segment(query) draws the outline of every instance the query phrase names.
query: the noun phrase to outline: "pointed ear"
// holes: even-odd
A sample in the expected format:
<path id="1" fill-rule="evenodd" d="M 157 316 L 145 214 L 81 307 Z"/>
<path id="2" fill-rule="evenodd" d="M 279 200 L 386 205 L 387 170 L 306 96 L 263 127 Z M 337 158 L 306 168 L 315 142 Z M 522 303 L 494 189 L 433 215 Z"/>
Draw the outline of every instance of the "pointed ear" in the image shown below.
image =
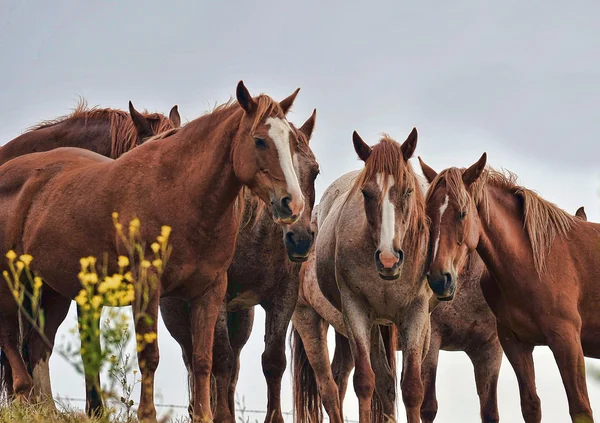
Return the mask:
<path id="1" fill-rule="evenodd" d="M 306 136 L 308 142 L 310 141 L 314 128 L 316 117 L 316 109 L 314 109 L 313 113 L 301 127 L 299 130 Z"/>
<path id="2" fill-rule="evenodd" d="M 420 156 L 419 155 L 418 159 L 423 173 L 428 182 L 431 184 L 437 175 L 437 172 L 430 167 L 422 160 Z"/>
<path id="3" fill-rule="evenodd" d="M 583 220 L 587 221 L 587 216 L 585 212 L 584 207 L 582 206 L 576 211 L 575 215 L 579 217 Z"/>
<path id="4" fill-rule="evenodd" d="M 401 148 L 405 161 L 408 161 L 413 155 L 416 148 L 418 136 L 417 129 L 413 128 L 411 132 L 405 141 L 401 146 Z"/>
<path id="5" fill-rule="evenodd" d="M 357 154 L 362 161 L 366 161 L 372 152 L 372 148 L 365 143 L 355 130 L 353 133 L 353 142 L 355 150 Z"/>
<path id="6" fill-rule="evenodd" d="M 487 159 L 487 154 L 484 152 L 480 159 L 474 164 L 470 167 L 464 171 L 462 178 L 464 183 L 467 187 L 473 184 L 480 177 L 482 173 L 485 168 Z"/>
<path id="7" fill-rule="evenodd" d="M 181 125 L 181 119 L 178 110 L 178 106 L 176 105 L 170 110 L 169 117 L 169 118 L 172 122 L 175 128 L 179 128 Z"/>
<path id="8" fill-rule="evenodd" d="M 283 111 L 284 115 L 287 115 L 288 112 L 291 108 L 297 95 L 301 88 L 297 88 L 291 95 L 279 102 L 280 105 Z"/>
<path id="9" fill-rule="evenodd" d="M 145 139 L 154 135 L 154 133 L 152 129 L 149 121 L 141 114 L 135 109 L 131 101 L 129 101 L 129 111 L 133 122 L 137 132 L 141 139 Z"/>
<path id="10" fill-rule="evenodd" d="M 238 102 L 243 109 L 249 114 L 254 112 L 257 108 L 257 104 L 252 97 L 242 81 L 237 84 L 236 95 Z"/>

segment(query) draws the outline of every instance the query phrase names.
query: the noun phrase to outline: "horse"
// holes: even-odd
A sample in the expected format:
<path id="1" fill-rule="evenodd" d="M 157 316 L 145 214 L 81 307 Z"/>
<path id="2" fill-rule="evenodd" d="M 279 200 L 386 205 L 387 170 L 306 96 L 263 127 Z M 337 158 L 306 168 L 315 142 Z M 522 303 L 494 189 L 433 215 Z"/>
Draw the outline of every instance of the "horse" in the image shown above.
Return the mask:
<path id="1" fill-rule="evenodd" d="M 31 153 L 46 151 L 61 147 L 76 147 L 88 149 L 107 157 L 115 158 L 145 141 L 150 137 L 170 129 L 180 127 L 181 121 L 177 105 L 172 108 L 168 117 L 158 113 L 139 113 L 130 100 L 129 105 L 129 113 L 116 109 L 94 107 L 89 109 L 85 100 L 81 100 L 71 114 L 42 122 L 32 127 L 26 132 L 0 147 L 0 165 L 16 157 Z M 43 343 L 42 339 L 33 335 L 27 321 L 23 319 L 23 355 L 29 371 L 34 378 L 36 397 L 42 400 L 52 398 L 48 364 L 51 350 L 44 351 L 44 345 L 34 345 L 33 351 L 40 353 L 31 357 L 29 342 Z M 46 335 L 52 343 L 58 326 L 46 326 Z M 3 384 L 8 391 L 7 396 L 11 396 L 12 382 L 4 379 Z M 1 360 L 6 361 L 5 353 L 1 353 Z M 10 375 L 4 373 L 3 377 L 10 379 Z"/>
<path id="2" fill-rule="evenodd" d="M 348 173 L 332 183 L 326 190 L 318 207 L 317 226 L 318 230 L 315 243 L 312 284 L 301 283 L 301 295 L 293 317 L 294 369 L 306 369 L 305 356 L 313 369 L 316 380 L 311 381 L 304 371 L 294 371 L 294 395 L 298 417 L 316 421 L 320 410 L 314 409 L 307 393 L 314 392 L 317 384 L 330 421 L 343 422 L 339 393 L 328 358 L 325 317 L 332 316 L 327 322 L 333 325 L 337 332 L 347 334 L 351 354 L 355 364 L 354 387 L 359 400 L 360 422 L 369 422 L 373 404 L 373 421 L 395 418 L 395 344 L 398 339 L 404 352 L 401 385 L 409 422 L 419 422 L 419 410 L 423 397 L 420 366 L 429 340 L 429 303 L 432 294 L 425 281 L 424 272 L 428 236 L 424 197 L 418 186 L 418 180 L 409 163 L 417 143 L 417 132 L 414 128 L 404 143 L 400 144 L 385 135 L 374 147 L 369 147 L 355 131 L 353 137 L 354 150 L 365 165 L 362 171 Z M 325 310 L 319 314 L 320 305 L 311 303 L 315 299 L 324 303 Z M 375 388 L 381 403 L 372 401 Z"/>
<path id="3" fill-rule="evenodd" d="M 280 397 L 282 377 L 286 366 L 285 347 L 285 335 L 297 301 L 299 284 L 298 277 L 299 265 L 295 264 L 304 261 L 312 244 L 314 235 L 310 229 L 310 217 L 315 198 L 314 182 L 320 170 L 309 145 L 317 114 L 313 114 L 298 130 L 297 171 L 305 201 L 305 209 L 299 221 L 292 225 L 281 228 L 275 225 L 266 208 L 256 202 L 251 194 L 246 191 L 245 200 L 246 205 L 232 263 L 228 270 L 228 289 L 222 312 L 217 322 L 213 354 L 221 359 L 214 362 L 212 371 L 216 380 L 216 409 L 215 420 L 221 422 L 236 422 L 234 396 L 239 370 L 239 359 L 241 351 L 252 331 L 253 307 L 259 304 L 266 310 L 265 350 L 262 359 L 263 371 L 268 385 L 268 401 L 267 422 L 283 422 Z M 190 373 L 191 353 L 190 310 L 187 303 L 177 298 L 162 298 L 160 305 L 161 314 L 166 327 L 182 348 L 182 353 L 186 367 Z"/>
<path id="4" fill-rule="evenodd" d="M 129 105 L 129 114 L 122 110 L 106 108 L 88 108 L 86 102 L 82 99 L 71 114 L 42 122 L 30 128 L 26 132 L 3 145 L 0 149 L 0 165 L 13 158 L 30 153 L 48 151 L 61 147 L 76 147 L 86 149 L 114 159 L 138 145 L 148 138 L 172 128 L 180 127 L 181 121 L 177 105 L 172 108 L 168 118 L 158 113 L 140 113 L 134 107 L 130 100 Z"/>
<path id="5" fill-rule="evenodd" d="M 31 254 L 35 259 L 35 270 L 43 276 L 46 284 L 59 294 L 52 307 L 66 310 L 81 288 L 76 276 L 81 255 L 108 256 L 108 274 L 118 271 L 116 258 L 124 247 L 115 236 L 111 214 L 117 211 L 124 222 L 136 217 L 143 223 L 140 229 L 141 239 L 150 239 L 166 224 L 172 227 L 171 242 L 175 253 L 164 270 L 160 285 L 148 293 L 149 303 L 145 313 L 151 319 L 136 319 L 136 333 L 141 336 L 157 331 L 159 296 L 178 296 L 184 298 L 192 307 L 194 395 L 194 421 L 211 420 L 210 399 L 210 374 L 215 323 L 224 298 L 227 284 L 227 269 L 232 260 L 240 221 L 237 200 L 243 186 L 249 187 L 262 201 L 271 203 L 273 216 L 277 223 L 290 225 L 297 221 L 305 206 L 294 167 L 295 147 L 298 141 L 285 117 L 299 90 L 278 103 L 264 94 L 253 98 L 241 80 L 236 89 L 237 101 L 224 104 L 211 113 L 198 118 L 159 142 L 147 142 L 114 160 L 83 149 L 63 148 L 18 157 L 0 166 L 0 242 L 3 248 Z M 14 393 L 25 400 L 33 384 L 17 348 L 17 306 L 3 283 L 0 304 L 0 346 L 5 352 L 12 370 Z M 152 342 L 137 354 L 141 366 L 142 390 L 138 413 L 141 421 L 157 421 L 154 400 L 154 376 L 159 359 L 157 342 Z"/>
<path id="6" fill-rule="evenodd" d="M 482 279 L 482 292 L 497 321 L 497 333 L 504 351 L 515 372 L 518 381 L 524 420 L 529 423 L 541 421 L 541 406 L 536 391 L 532 351 L 536 345 L 547 345 L 554 354 L 568 398 L 570 415 L 573 422 L 593 422 L 593 417 L 587 392 L 584 356 L 600 358 L 600 317 L 596 311 L 600 290 L 594 279 L 600 270 L 600 256 L 597 249 L 600 226 L 571 215 L 527 188 L 518 185 L 514 173 L 502 173 L 486 167 L 487 156 L 485 152 L 479 160 L 467 169 L 450 168 L 438 173 L 424 163 L 423 172 L 431 184 L 427 197 L 427 213 L 431 221 L 430 245 L 432 256 L 427 275 L 429 285 L 439 298 L 450 294 L 455 288 L 457 274 L 470 251 L 476 250 L 492 277 Z"/>

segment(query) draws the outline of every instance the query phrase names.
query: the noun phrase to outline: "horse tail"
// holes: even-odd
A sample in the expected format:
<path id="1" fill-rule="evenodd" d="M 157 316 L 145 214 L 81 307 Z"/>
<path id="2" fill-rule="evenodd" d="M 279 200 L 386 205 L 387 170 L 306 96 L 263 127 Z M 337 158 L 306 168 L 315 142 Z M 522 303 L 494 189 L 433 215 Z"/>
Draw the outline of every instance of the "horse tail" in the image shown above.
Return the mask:
<path id="1" fill-rule="evenodd" d="M 323 421 L 322 406 L 322 402 L 317 383 L 315 373 L 309 362 L 303 342 L 297 330 L 292 326 L 291 340 L 292 359 L 293 365 L 291 366 L 293 383 L 294 411 L 294 421 L 297 423 L 315 423 Z"/>
<path id="2" fill-rule="evenodd" d="M 396 354 L 398 343 L 398 332 L 396 326 L 394 325 L 387 326 L 379 325 L 378 328 L 384 343 L 387 361 L 393 376 L 394 409 L 396 409 L 396 387 L 397 383 L 396 370 Z M 376 391 L 372 397 L 371 408 L 371 422 L 383 423 L 390 421 L 395 421 L 393 416 L 387 416 L 384 412 L 382 402 Z"/>
<path id="3" fill-rule="evenodd" d="M 8 361 L 8 359 L 3 349 L 0 353 L 0 404 L 4 405 L 8 405 L 13 394 L 13 383 L 12 370 Z"/>

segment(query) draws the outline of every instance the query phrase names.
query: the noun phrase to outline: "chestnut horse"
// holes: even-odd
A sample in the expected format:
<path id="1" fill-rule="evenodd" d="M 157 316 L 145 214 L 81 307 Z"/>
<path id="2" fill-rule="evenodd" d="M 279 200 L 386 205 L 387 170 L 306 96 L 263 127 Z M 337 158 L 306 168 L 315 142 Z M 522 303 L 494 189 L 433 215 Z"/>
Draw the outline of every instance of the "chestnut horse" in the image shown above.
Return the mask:
<path id="1" fill-rule="evenodd" d="M 306 368 L 301 362 L 305 354 L 313 370 L 330 421 L 343 422 L 339 394 L 328 358 L 326 338 L 326 323 L 330 323 L 340 332 L 347 334 L 355 366 L 354 385 L 359 401 L 361 423 L 371 421 L 372 396 L 376 388 L 385 419 L 395 420 L 395 354 L 397 337 L 395 327 L 399 328 L 399 339 L 403 352 L 402 392 L 409 422 L 418 422 L 423 393 L 420 373 L 422 360 L 429 341 L 429 305 L 431 293 L 425 282 L 424 271 L 428 235 L 424 199 L 416 176 L 408 162 L 417 145 L 417 133 L 415 128 L 402 146 L 386 136 L 371 149 L 355 131 L 353 138 L 355 150 L 365 166 L 361 173 L 352 172 L 341 177 L 326 190 L 318 209 L 318 232 L 315 243 L 314 283 L 308 286 L 302 281 L 301 297 L 293 317 L 294 337 L 294 369 Z M 309 380 L 303 372 L 294 372 L 294 389 L 298 413 L 309 419 L 319 418 L 312 412 L 320 412 L 302 401 L 316 387 L 305 384 Z M 325 297 L 330 310 L 341 310 L 342 321 L 334 318 L 326 322 L 326 317 L 335 314 L 319 313 L 317 304 L 314 308 L 311 299 Z M 379 325 L 390 325 L 393 330 Z"/>
<path id="2" fill-rule="evenodd" d="M 282 228 L 278 227 L 262 206 L 257 204 L 248 192 L 245 196 L 246 206 L 232 264 L 228 270 L 228 286 L 226 302 L 217 323 L 213 353 L 219 360 L 214 362 L 212 371 L 216 380 L 216 407 L 215 422 L 236 422 L 234 395 L 239 372 L 239 359 L 241 351 L 252 331 L 253 307 L 259 303 L 266 311 L 265 348 L 262 358 L 262 365 L 268 388 L 268 407 L 265 422 L 283 422 L 280 397 L 281 391 L 281 380 L 286 367 L 285 336 L 297 301 L 299 285 L 298 276 L 299 266 L 291 263 L 304 261 L 312 245 L 314 234 L 309 230 L 311 213 L 315 198 L 314 181 L 320 170 L 309 145 L 316 117 L 315 113 L 298 129 L 297 171 L 305 203 L 305 211 L 297 223 Z M 163 298 L 160 305 L 161 315 L 168 330 L 181 346 L 186 367 L 190 371 L 191 355 L 190 309 L 186 302 L 176 298 Z"/>
<path id="3" fill-rule="evenodd" d="M 30 154 L 12 160 L 0 167 L 0 242 L 3 248 L 33 254 L 36 271 L 41 273 L 46 284 L 62 295 L 63 301 L 53 306 L 66 308 L 81 288 L 77 276 L 80 256 L 108 254 L 108 273 L 117 272 L 116 257 L 123 248 L 115 238 L 111 213 L 117 211 L 125 222 L 135 216 L 142 222 L 141 237 L 148 240 L 158 234 L 162 225 L 172 225 L 171 241 L 175 253 L 166 268 L 160 286 L 149 294 L 148 319 L 137 319 L 136 333 L 142 336 L 157 330 L 159 296 L 178 296 L 186 300 L 192 307 L 193 370 L 194 374 L 194 420 L 204 421 L 213 419 L 210 408 L 210 374 L 215 323 L 227 288 L 227 269 L 232 260 L 240 221 L 236 201 L 243 186 L 249 186 L 263 201 L 273 203 L 273 216 L 281 224 L 293 224 L 303 212 L 304 201 L 294 169 L 293 156 L 298 140 L 285 117 L 298 91 L 278 104 L 265 94 L 253 99 L 241 80 L 237 88 L 237 103 L 225 105 L 191 122 L 171 136 L 156 142 L 147 142 L 115 160 L 81 149 L 62 148 L 47 152 Z M 18 350 L 17 306 L 3 283 L 0 298 L 0 343 L 12 368 L 14 391 L 17 396 L 26 397 L 31 390 L 31 381 Z M 154 374 L 158 364 L 158 346 L 154 341 L 137 355 L 141 364 L 142 390 L 138 414 L 140 420 L 157 421 L 154 400 Z"/>
<path id="4" fill-rule="evenodd" d="M 78 147 L 87 149 L 108 157 L 115 158 L 143 142 L 149 137 L 166 130 L 179 127 L 181 120 L 176 105 L 170 110 L 169 118 L 157 113 L 139 113 L 129 101 L 130 114 L 120 110 L 104 108 L 87 108 L 85 101 L 81 101 L 72 114 L 38 124 L 25 133 L 10 141 L 0 148 L 0 165 L 16 157 L 35 152 L 47 151 L 61 147 Z M 30 373 L 34 378 L 36 398 L 52 399 L 52 392 L 50 384 L 48 362 L 51 352 L 37 334 L 31 332 L 27 321 L 23 320 L 24 327 L 23 354 Z M 46 336 L 52 343 L 59 323 L 57 318 L 51 318 L 46 326 Z M 4 371 L 2 378 L 3 395 L 7 397 L 11 396 L 12 382 L 8 373 Z M 46 295 L 50 301 L 56 293 L 49 293 L 49 288 L 45 286 Z M 5 363 L 6 357 L 2 351 L 1 357 Z M 3 369 L 10 370 L 9 366 Z M 44 295 L 44 305 L 46 300 Z"/>
<path id="5" fill-rule="evenodd" d="M 469 251 L 477 250 L 492 277 L 482 280 L 482 292 L 497 320 L 497 332 L 504 351 L 515 371 L 520 388 L 522 413 L 526 422 L 539 422 L 541 418 L 540 400 L 536 392 L 532 351 L 536 345 L 548 345 L 553 352 L 566 390 L 572 422 L 592 422 L 593 418 L 586 387 L 584 355 L 600 358 L 600 317 L 597 312 L 597 300 L 600 296 L 600 288 L 594 278 L 600 271 L 600 255 L 598 249 L 600 238 L 600 225 L 572 216 L 532 191 L 518 185 L 513 174 L 506 175 L 485 167 L 487 158 L 485 152 L 480 160 L 467 169 L 449 168 L 438 174 L 426 165 L 422 167 L 432 184 L 427 197 L 427 213 L 431 221 L 431 247 L 433 252 L 428 275 L 429 284 L 437 296 L 453 291 L 457 275 Z"/>

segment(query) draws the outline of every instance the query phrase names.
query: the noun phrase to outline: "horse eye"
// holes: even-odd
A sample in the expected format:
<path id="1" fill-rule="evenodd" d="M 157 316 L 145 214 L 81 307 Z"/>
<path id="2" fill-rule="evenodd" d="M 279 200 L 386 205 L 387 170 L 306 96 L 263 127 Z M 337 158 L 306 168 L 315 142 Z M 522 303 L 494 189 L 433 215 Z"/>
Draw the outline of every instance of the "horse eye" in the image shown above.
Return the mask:
<path id="1" fill-rule="evenodd" d="M 265 140 L 261 138 L 255 137 L 254 140 L 255 146 L 260 149 L 265 149 L 267 148 L 267 144 Z"/>
<path id="2" fill-rule="evenodd" d="M 459 216 L 459 220 L 462 221 L 464 220 L 467 214 L 467 211 L 465 210 L 463 211 L 461 211 Z"/>
<path id="3" fill-rule="evenodd" d="M 364 198 L 369 199 L 371 198 L 370 194 L 368 194 L 365 190 L 361 190 L 362 194 L 363 194 Z"/>
<path id="4" fill-rule="evenodd" d="M 410 188 L 406 191 L 405 196 L 408 197 L 412 194 L 414 190 L 411 188 Z"/>

